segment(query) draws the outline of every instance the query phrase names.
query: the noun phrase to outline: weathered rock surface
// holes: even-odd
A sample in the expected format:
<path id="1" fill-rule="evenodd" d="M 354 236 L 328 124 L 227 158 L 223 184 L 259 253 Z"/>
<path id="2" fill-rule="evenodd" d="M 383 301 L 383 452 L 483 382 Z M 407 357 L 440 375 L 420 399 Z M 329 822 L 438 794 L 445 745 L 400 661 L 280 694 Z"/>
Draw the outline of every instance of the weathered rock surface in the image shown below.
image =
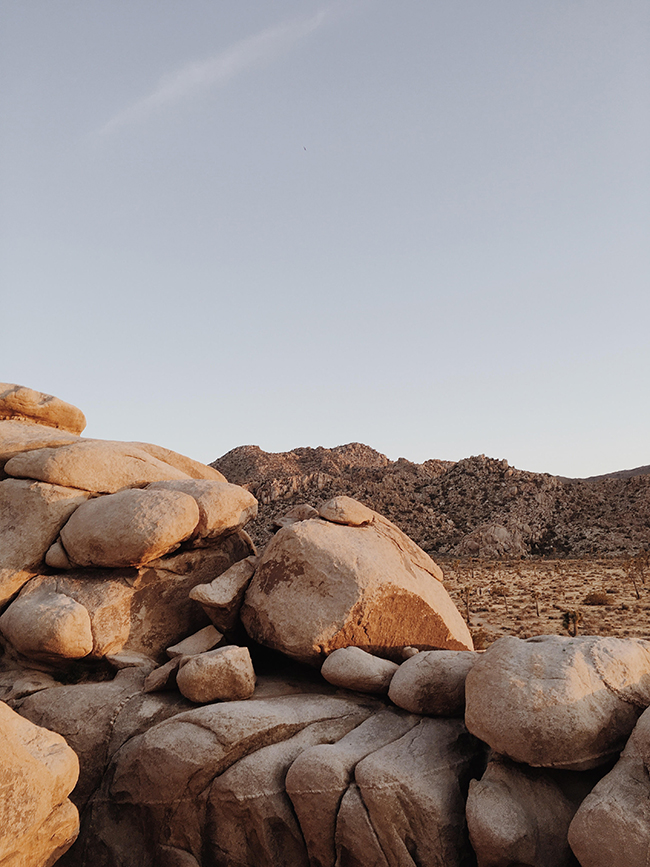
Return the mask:
<path id="1" fill-rule="evenodd" d="M 46 553 L 62 527 L 78 506 L 86 501 L 89 494 L 74 489 L 17 479 L 5 479 L 0 485 L 0 606 L 8 601 L 39 569 Z"/>
<path id="2" fill-rule="evenodd" d="M 86 657 L 93 649 L 93 637 L 90 617 L 86 608 L 65 594 L 59 593 L 44 584 L 40 584 L 12 603 L 0 618 L 0 631 L 18 652 L 33 659 L 76 659 Z"/>
<path id="3" fill-rule="evenodd" d="M 376 706 L 366 699 L 329 697 L 322 695 L 299 695 L 208 705 L 173 717 L 132 738 L 115 754 L 101 788 L 90 802 L 82 846 L 78 848 L 77 864 L 119 865 L 123 867 L 151 867 L 164 863 L 170 849 L 178 850 L 202 864 L 202 852 L 210 848 L 217 852 L 224 844 L 218 833 L 213 847 L 211 829 L 221 827 L 219 795 L 209 799 L 209 807 L 201 796 L 226 771 L 243 757 L 284 741 L 316 723 L 335 723 L 334 730 L 352 728 L 370 715 Z M 226 799 L 224 806 L 227 812 L 232 799 Z M 272 863 L 268 857 L 259 863 Z M 215 864 L 229 863 L 215 860 Z"/>
<path id="4" fill-rule="evenodd" d="M 242 759 L 214 780 L 210 790 L 206 814 L 206 826 L 212 863 L 221 867 L 243 864 L 272 865 L 276 867 L 309 867 L 309 853 L 285 788 L 285 777 L 294 760 L 313 745 L 337 740 L 348 732 L 352 723 L 348 715 L 311 723 L 288 739 L 262 748 Z"/>
<path id="5" fill-rule="evenodd" d="M 48 867 L 74 843 L 79 827 L 78 813 L 68 797 L 76 782 L 79 770 L 77 758 L 61 736 L 31 723 L 0 702 L 0 863 L 9 867 Z"/>
<path id="6" fill-rule="evenodd" d="M 393 676 L 399 667 L 396 663 L 370 654 L 358 647 L 348 647 L 335 650 L 327 658 L 321 668 L 321 674 L 329 683 L 345 688 L 358 691 L 377 694 L 386 694 Z"/>
<path id="7" fill-rule="evenodd" d="M 581 805 L 570 826 L 568 838 L 572 849 L 583 867 L 611 867 L 618 864 L 628 867 L 646 867 L 650 858 L 650 711 L 646 710 L 639 720 L 617 764 L 594 788 Z"/>
<path id="8" fill-rule="evenodd" d="M 114 567 L 140 566 L 159 558 L 178 548 L 181 543 L 193 535 L 199 520 L 199 509 L 193 497 L 176 491 L 159 491 L 130 489 L 92 500 L 79 507 L 61 530 L 61 541 L 70 562 L 79 566 Z"/>
<path id="9" fill-rule="evenodd" d="M 200 539 L 213 540 L 243 528 L 257 513 L 257 501 L 248 491 L 241 487 L 224 482 L 202 479 L 194 480 L 166 481 L 151 483 L 146 490 L 165 490 L 181 492 L 194 498 L 199 508 L 199 520 L 194 534 Z"/>
<path id="10" fill-rule="evenodd" d="M 141 486 L 158 480 L 188 479 L 188 474 L 162 461 L 143 450 L 125 443 L 96 440 L 83 440 L 68 445 L 21 452 L 6 462 L 4 470 L 9 476 L 33 479 L 54 484 L 100 493 L 114 493 L 123 488 Z"/>
<path id="11" fill-rule="evenodd" d="M 115 718 L 121 707 L 131 698 L 140 692 L 144 681 L 144 674 L 136 669 L 130 668 L 118 673 L 114 680 L 106 682 L 57 686 L 34 694 L 24 699 L 19 705 L 19 714 L 33 723 L 61 734 L 79 758 L 80 768 L 79 777 L 71 797 L 78 808 L 82 809 L 90 796 L 100 784 L 108 759 L 109 742 Z"/>
<path id="12" fill-rule="evenodd" d="M 87 621 L 75 606 L 82 607 L 90 621 L 91 647 L 87 653 L 89 658 L 97 659 L 123 652 L 135 652 L 160 660 L 166 657 L 166 648 L 206 625 L 208 620 L 201 608 L 189 598 L 189 592 L 196 583 L 204 583 L 250 553 L 250 544 L 245 534 L 235 534 L 222 539 L 212 547 L 190 550 L 157 560 L 138 569 L 76 570 L 60 574 L 34 577 L 0 617 L 0 629 L 20 653 L 37 659 L 77 658 L 80 642 L 87 642 L 87 626 L 78 632 L 71 629 L 69 611 L 76 611 L 82 625 Z M 48 599 L 56 603 L 46 612 L 42 611 L 43 601 Z M 69 610 L 60 598 L 67 598 L 72 606 Z M 48 635 L 56 636 L 56 649 Z M 46 618 L 42 629 L 39 620 L 42 615 Z"/>
<path id="13" fill-rule="evenodd" d="M 80 434 L 86 426 L 86 421 L 83 413 L 77 408 L 54 396 L 19 385 L 4 383 L 0 383 L 0 419 L 11 419 L 24 420 L 68 431 L 74 434 Z"/>
<path id="14" fill-rule="evenodd" d="M 306 750 L 296 758 L 286 774 L 285 785 L 300 825 L 312 863 L 327 867 L 333 867 L 336 858 L 335 841 L 339 828 L 341 802 L 349 788 L 354 784 L 354 770 L 360 761 L 371 753 L 397 740 L 418 724 L 419 718 L 388 708 L 375 713 L 335 743 L 316 746 Z"/>
<path id="15" fill-rule="evenodd" d="M 156 444 L 132 441 L 123 444 L 144 451 L 158 460 L 179 470 L 189 477 L 195 479 L 204 479 L 227 482 L 226 478 L 221 472 L 214 468 L 181 454 Z"/>
<path id="16" fill-rule="evenodd" d="M 78 441 L 79 437 L 68 432 L 40 424 L 14 420 L 0 420 L 0 469 L 4 468 L 5 463 L 17 454 L 34 449 L 52 448 Z"/>
<path id="17" fill-rule="evenodd" d="M 470 867 L 474 862 L 474 854 L 469 843 L 465 815 L 465 799 L 469 781 L 482 761 L 482 746 L 467 733 L 462 721 L 422 718 L 418 724 L 398 740 L 372 753 L 355 767 L 355 782 L 380 846 L 389 864 L 436 865 L 447 867 Z"/>
<path id="18" fill-rule="evenodd" d="M 249 699 L 254 693 L 256 677 L 248 648 L 229 645 L 182 659 L 176 678 L 177 685 L 182 695 L 196 703 L 205 703 L 219 701 L 235 701 Z"/>
<path id="19" fill-rule="evenodd" d="M 592 772 L 576 772 L 534 768 L 512 762 L 502 757 L 494 757 L 480 781 L 471 780 L 466 809 L 470 839 L 476 854 L 479 867 L 511 867 L 516 864 L 531 867 L 574 867 L 576 862 L 567 838 L 570 823 L 578 808 L 597 780 Z M 607 863 L 611 867 L 615 864 L 614 860 Z"/>
<path id="20" fill-rule="evenodd" d="M 199 603 L 210 618 L 217 629 L 225 634 L 232 633 L 239 620 L 239 614 L 246 589 L 254 573 L 258 560 L 257 556 L 250 556 L 236 563 L 225 572 L 214 579 L 208 584 L 197 585 L 190 591 L 190 598 Z"/>
<path id="21" fill-rule="evenodd" d="M 367 526 L 353 527 L 320 520 L 306 520 L 281 529 L 264 551 L 246 594 L 240 617 L 247 631 L 255 640 L 295 659 L 318 666 L 329 653 L 340 647 L 357 646 L 377 655 L 401 658 L 401 649 L 407 644 L 423 648 L 472 649 L 472 640 L 466 625 L 438 578 L 438 567 L 395 527 L 382 518 Z"/>
<path id="22" fill-rule="evenodd" d="M 413 713 L 437 716 L 463 717 L 465 708 L 465 682 L 467 675 L 480 656 L 477 652 L 466 651 L 425 651 L 412 656 L 400 665 L 390 683 L 389 698 L 398 706 Z"/>
<path id="23" fill-rule="evenodd" d="M 499 753 L 529 765 L 584 770 L 605 763 L 622 749 L 643 709 L 650 705 L 650 643 L 642 640 L 591 637 L 567 638 L 552 635 L 523 640 L 508 636 L 499 639 L 483 654 L 467 675 L 465 720 L 469 730 Z"/>

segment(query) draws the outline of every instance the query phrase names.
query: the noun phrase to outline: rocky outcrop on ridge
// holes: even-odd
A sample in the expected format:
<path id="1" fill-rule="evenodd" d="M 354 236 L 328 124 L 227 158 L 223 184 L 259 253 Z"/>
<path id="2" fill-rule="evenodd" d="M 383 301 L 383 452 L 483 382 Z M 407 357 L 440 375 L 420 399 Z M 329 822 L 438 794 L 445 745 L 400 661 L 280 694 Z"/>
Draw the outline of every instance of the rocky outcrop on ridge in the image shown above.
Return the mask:
<path id="1" fill-rule="evenodd" d="M 0 814 L 0 867 L 220 867 L 513 867 L 601 867 L 617 864 L 646 867 L 650 850 L 647 818 L 650 684 L 650 642 L 637 639 L 544 636 L 532 639 L 500 638 L 483 653 L 475 652 L 466 626 L 444 590 L 438 565 L 389 519 L 347 495 L 278 515 L 279 532 L 259 555 L 244 529 L 257 508 L 252 493 L 193 461 L 155 446 L 94 447 L 91 464 L 83 447 L 60 459 L 49 453 L 72 444 L 26 433 L 22 441 L 14 425 L 43 427 L 40 414 L 30 422 L 25 400 L 20 415 L 3 419 L 0 394 L 0 442 L 6 424 L 13 454 L 5 468 L 0 550 L 9 551 L 1 574 L 6 598 L 0 605 Z M 139 449 L 164 465 L 152 481 L 152 462 L 133 453 Z M 26 488 L 39 506 L 32 521 L 25 505 Z M 31 403 L 54 410 L 59 403 L 37 394 Z"/>
<path id="2" fill-rule="evenodd" d="M 504 461 L 477 455 L 457 462 L 430 460 L 418 465 L 402 458 L 394 462 L 365 445 L 354 443 L 330 449 L 299 448 L 285 453 L 266 453 L 256 446 L 239 446 L 212 463 L 232 481 L 250 490 L 259 501 L 259 519 L 249 529 L 257 544 L 266 544 L 279 518 L 293 506 L 304 503 L 315 506 L 335 496 L 348 495 L 389 518 L 431 555 L 492 558 L 529 556 L 572 557 L 634 554 L 650 545 L 650 476 L 643 468 L 580 481 L 516 469 Z"/>

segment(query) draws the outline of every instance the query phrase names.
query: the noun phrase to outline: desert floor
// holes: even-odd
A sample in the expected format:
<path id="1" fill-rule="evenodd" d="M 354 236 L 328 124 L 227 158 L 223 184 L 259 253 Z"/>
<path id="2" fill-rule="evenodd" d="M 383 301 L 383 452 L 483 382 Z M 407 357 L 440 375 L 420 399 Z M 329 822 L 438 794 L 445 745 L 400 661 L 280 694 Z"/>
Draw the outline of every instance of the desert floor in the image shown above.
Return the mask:
<path id="1" fill-rule="evenodd" d="M 483 649 L 499 637 L 508 634 L 523 638 L 544 634 L 570 634 L 563 623 L 565 612 L 578 612 L 578 634 L 586 634 L 650 639 L 650 580 L 646 577 L 646 584 L 636 577 L 638 596 L 633 582 L 624 569 L 623 560 L 610 559 L 588 560 L 544 560 L 520 561 L 446 560 L 436 558 L 444 573 L 444 584 L 466 620 L 469 611 L 469 625 L 477 649 Z"/>

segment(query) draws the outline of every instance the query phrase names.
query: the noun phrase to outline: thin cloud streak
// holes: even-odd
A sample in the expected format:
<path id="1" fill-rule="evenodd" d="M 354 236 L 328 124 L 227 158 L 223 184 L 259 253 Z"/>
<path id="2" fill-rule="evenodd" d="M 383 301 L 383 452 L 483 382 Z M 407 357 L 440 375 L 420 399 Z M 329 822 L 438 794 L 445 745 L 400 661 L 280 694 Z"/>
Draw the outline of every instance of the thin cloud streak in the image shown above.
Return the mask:
<path id="1" fill-rule="evenodd" d="M 164 75 L 153 92 L 129 106 L 109 120 L 99 131 L 100 136 L 109 134 L 129 124 L 141 121 L 157 109 L 179 102 L 202 90 L 223 86 L 238 74 L 249 68 L 267 62 L 320 27 L 334 7 L 329 5 L 308 18 L 296 18 L 275 27 L 268 28 L 252 36 L 235 43 L 208 60 L 190 63 L 173 73 Z"/>

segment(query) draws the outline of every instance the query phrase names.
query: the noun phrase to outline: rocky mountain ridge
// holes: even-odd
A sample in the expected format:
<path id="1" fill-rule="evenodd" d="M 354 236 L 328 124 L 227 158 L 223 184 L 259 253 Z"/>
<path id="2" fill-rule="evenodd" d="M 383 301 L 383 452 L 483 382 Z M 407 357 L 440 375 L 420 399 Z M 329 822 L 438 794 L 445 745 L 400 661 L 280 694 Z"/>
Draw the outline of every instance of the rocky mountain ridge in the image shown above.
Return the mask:
<path id="1" fill-rule="evenodd" d="M 395 461 L 359 442 L 331 448 L 299 448 L 283 453 L 268 453 L 253 445 L 239 446 L 211 463 L 233 483 L 246 487 L 259 501 L 259 518 L 249 531 L 258 545 L 267 543 L 280 517 L 300 502 L 317 505 L 337 495 L 349 495 L 388 517 L 430 554 L 453 556 L 510 557 L 545 556 L 552 557 L 621 556 L 635 553 L 650 545 L 650 475 L 646 466 L 585 479 L 571 479 L 516 469 L 506 462 L 481 455 L 455 461 L 429 460 L 419 464 L 400 458 Z"/>

